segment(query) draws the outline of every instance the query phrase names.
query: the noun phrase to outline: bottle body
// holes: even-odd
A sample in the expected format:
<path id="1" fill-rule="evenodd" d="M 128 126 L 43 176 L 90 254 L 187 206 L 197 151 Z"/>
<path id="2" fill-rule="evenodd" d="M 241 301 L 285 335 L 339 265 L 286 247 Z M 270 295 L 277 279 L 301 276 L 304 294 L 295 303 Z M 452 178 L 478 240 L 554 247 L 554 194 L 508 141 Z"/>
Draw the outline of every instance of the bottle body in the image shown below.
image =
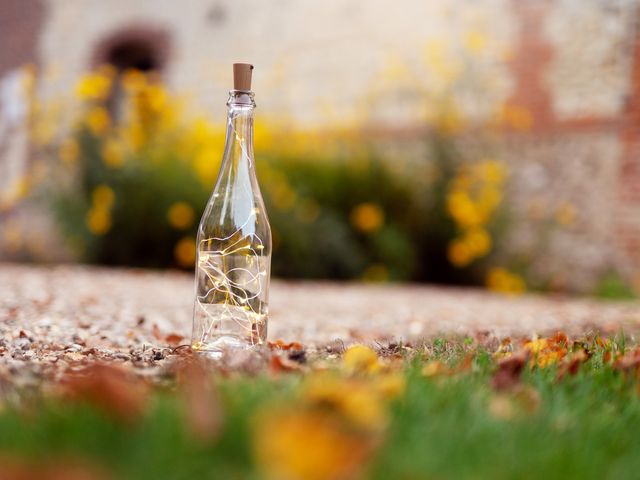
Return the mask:
<path id="1" fill-rule="evenodd" d="M 271 231 L 256 176 L 253 152 L 253 93 L 233 90 L 230 95 L 225 151 L 219 174 L 212 194 L 208 202 L 198 229 L 196 260 L 196 287 L 193 318 L 192 348 L 199 352 L 215 355 L 233 348 L 247 348 L 264 343 L 266 339 L 268 318 L 268 301 L 271 255 Z"/>

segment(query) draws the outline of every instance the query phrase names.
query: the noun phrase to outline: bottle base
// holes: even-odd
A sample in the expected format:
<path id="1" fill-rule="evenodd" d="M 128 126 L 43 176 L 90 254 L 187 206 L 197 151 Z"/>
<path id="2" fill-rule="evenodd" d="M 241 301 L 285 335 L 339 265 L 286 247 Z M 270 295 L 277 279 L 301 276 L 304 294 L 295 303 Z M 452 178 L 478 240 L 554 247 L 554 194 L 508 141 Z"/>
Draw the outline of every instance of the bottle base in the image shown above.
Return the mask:
<path id="1" fill-rule="evenodd" d="M 233 335 L 221 335 L 210 339 L 206 342 L 196 342 L 192 344 L 192 350 L 199 355 L 209 358 L 218 359 L 235 352 L 251 350 L 257 350 L 261 347 L 262 343 L 255 344 L 247 342 L 246 339 Z"/>

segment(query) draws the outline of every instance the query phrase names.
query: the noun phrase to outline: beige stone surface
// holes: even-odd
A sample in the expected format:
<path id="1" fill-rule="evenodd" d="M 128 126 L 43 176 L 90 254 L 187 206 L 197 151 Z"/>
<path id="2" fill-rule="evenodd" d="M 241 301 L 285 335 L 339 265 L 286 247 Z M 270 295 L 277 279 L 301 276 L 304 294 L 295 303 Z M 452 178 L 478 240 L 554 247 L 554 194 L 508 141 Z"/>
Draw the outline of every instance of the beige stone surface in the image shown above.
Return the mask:
<path id="1" fill-rule="evenodd" d="M 275 280 L 271 288 L 269 340 L 298 341 L 310 346 L 341 340 L 345 342 L 364 341 L 414 340 L 441 334 L 472 335 L 479 332 L 488 332 L 497 336 L 530 335 L 561 329 L 578 334 L 600 329 L 611 332 L 623 327 L 631 332 L 640 324 L 640 302 L 602 302 L 591 299 L 551 298 L 535 295 L 507 297 L 473 289 L 466 290 L 419 285 L 375 285 L 317 282 L 287 282 Z M 104 348 L 125 352 L 144 347 L 166 347 L 164 336 L 176 333 L 186 338 L 190 335 L 193 286 L 191 276 L 185 273 L 67 266 L 53 268 L 0 264 L 0 338 L 6 343 L 22 336 L 40 344 L 59 344 L 63 349 L 78 343 L 83 348 Z"/>
<path id="2" fill-rule="evenodd" d="M 131 369 L 139 376 L 160 383 L 171 376 L 174 363 L 190 351 L 182 346 L 189 343 L 193 286 L 191 275 L 175 272 L 121 270 L 75 266 L 47 267 L 0 264 L 0 394 L 19 389 L 54 389 L 68 372 L 80 370 L 90 363 L 97 361 L 119 364 Z M 531 295 L 514 298 L 502 297 L 479 290 L 463 290 L 414 285 L 372 285 L 304 282 L 285 282 L 277 280 L 273 282 L 269 341 L 302 342 L 303 350 L 273 354 L 295 356 L 296 362 L 334 356 L 350 343 L 363 342 L 387 352 L 402 339 L 405 345 L 421 348 L 421 341 L 439 335 L 472 336 L 487 345 L 495 345 L 497 338 L 549 333 L 560 329 L 579 337 L 599 331 L 609 335 L 624 331 L 633 336 L 640 324 L 640 302 L 606 303 L 585 299 L 553 299 Z M 243 371 L 249 373 L 263 372 L 270 359 L 265 350 L 257 352 L 235 352 L 221 360 L 218 367 L 224 371 Z"/>

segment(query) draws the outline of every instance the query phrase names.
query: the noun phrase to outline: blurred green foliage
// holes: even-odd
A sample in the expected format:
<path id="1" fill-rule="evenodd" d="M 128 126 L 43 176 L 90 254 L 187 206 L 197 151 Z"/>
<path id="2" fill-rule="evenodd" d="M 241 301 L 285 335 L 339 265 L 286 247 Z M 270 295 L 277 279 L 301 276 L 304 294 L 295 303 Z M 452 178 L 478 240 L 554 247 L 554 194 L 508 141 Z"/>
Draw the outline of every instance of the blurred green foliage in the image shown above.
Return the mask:
<path id="1" fill-rule="evenodd" d="M 255 138 L 258 176 L 272 226 L 274 245 L 272 273 L 282 277 L 422 281 L 463 284 L 484 283 L 488 257 L 496 245 L 497 209 L 502 199 L 503 166 L 496 160 L 479 158 L 469 162 L 456 149 L 451 134 L 435 128 L 425 140 L 428 152 L 391 159 L 380 153 L 384 151 L 375 141 L 349 130 L 323 133 L 269 128 L 270 121 L 256 121 Z M 199 218 L 215 181 L 224 144 L 225 126 L 183 114 L 178 103 L 155 78 L 133 71 L 118 77 L 107 67 L 82 79 L 77 90 L 85 108 L 66 137 L 45 147 L 55 155 L 44 200 L 52 206 L 62 234 L 81 261 L 110 265 L 192 268 L 195 257 L 195 237 Z M 109 91 L 115 81 L 125 95 L 119 108 L 114 111 Z M 496 289 L 517 290 L 500 276 Z"/>

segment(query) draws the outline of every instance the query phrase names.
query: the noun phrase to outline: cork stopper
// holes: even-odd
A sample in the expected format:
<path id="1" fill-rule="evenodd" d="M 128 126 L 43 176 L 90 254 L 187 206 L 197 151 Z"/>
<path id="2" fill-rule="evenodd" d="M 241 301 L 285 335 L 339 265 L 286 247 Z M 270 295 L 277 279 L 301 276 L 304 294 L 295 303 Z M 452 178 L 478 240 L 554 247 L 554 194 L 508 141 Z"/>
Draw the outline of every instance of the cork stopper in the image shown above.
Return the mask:
<path id="1" fill-rule="evenodd" d="M 233 63 L 234 85 L 234 90 L 251 91 L 251 84 L 253 65 L 246 63 Z"/>

